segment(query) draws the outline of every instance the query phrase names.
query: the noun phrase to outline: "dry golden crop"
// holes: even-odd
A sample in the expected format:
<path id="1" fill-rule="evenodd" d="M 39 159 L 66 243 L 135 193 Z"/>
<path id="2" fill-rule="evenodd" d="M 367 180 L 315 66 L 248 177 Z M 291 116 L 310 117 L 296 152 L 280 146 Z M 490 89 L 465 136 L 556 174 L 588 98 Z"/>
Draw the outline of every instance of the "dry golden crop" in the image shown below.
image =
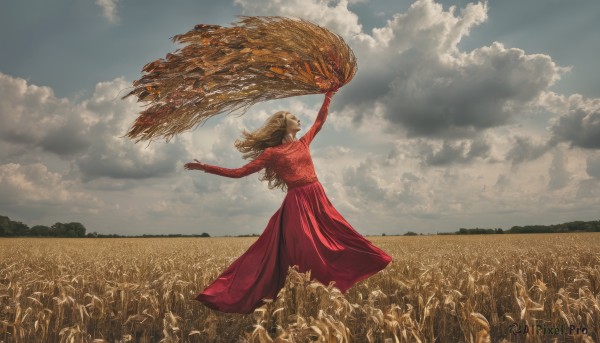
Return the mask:
<path id="1" fill-rule="evenodd" d="M 194 300 L 195 295 L 249 246 L 255 238 L 20 239 L 0 239 L 0 342 L 384 342 L 598 342 L 600 327 L 600 233 L 576 234 L 384 237 L 368 237 L 378 246 L 393 256 L 394 260 L 385 270 L 358 284 L 344 296 L 335 288 L 310 281 L 310 275 L 291 271 L 279 297 L 263 306 L 250 315 L 224 314 L 210 310 Z"/>

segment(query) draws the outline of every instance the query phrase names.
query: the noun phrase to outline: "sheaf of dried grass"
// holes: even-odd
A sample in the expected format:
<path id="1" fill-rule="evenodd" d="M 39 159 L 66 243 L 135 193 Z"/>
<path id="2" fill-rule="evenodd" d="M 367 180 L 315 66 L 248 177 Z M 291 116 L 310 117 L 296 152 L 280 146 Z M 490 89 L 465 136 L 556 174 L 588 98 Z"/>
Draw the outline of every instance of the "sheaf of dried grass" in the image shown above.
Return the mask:
<path id="1" fill-rule="evenodd" d="M 134 95 L 141 101 L 148 103 L 149 107 L 143 110 L 126 135 L 135 141 L 148 140 L 163 136 L 168 140 L 175 135 L 193 128 L 218 113 L 244 110 L 258 102 L 301 95 L 322 93 L 345 85 L 352 79 L 357 70 L 356 59 L 351 49 L 340 36 L 322 27 L 305 20 L 282 17 L 243 16 L 233 27 L 199 24 L 189 32 L 172 37 L 173 41 L 188 44 L 174 53 L 167 54 L 166 59 L 159 59 L 145 65 L 142 71 L 147 73 L 133 83 L 134 89 L 122 98 Z"/>

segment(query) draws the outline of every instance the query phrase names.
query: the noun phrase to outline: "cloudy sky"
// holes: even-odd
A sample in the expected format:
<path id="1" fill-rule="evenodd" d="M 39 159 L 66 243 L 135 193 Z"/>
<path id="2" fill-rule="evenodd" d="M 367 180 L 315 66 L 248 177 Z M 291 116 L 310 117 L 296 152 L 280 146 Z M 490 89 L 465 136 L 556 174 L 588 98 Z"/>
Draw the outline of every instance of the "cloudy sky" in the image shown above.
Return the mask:
<path id="1" fill-rule="evenodd" d="M 179 48 L 169 38 L 189 30 L 199 23 L 230 25 L 239 14 L 300 16 L 341 34 L 357 54 L 359 70 L 355 78 L 334 97 L 328 120 L 311 147 L 317 174 L 335 208 L 362 234 L 433 233 L 474 227 L 509 228 L 514 225 L 550 224 L 576 220 L 599 220 L 600 199 L 600 70 L 596 61 L 600 51 L 600 3 L 596 0 L 491 0 L 482 3 L 463 0 L 356 0 L 330 1 L 308 0 L 160 1 L 136 0 L 40 1 L 7 1 L 0 14 L 0 214 L 31 225 L 79 221 L 90 231 L 125 234 L 207 232 L 213 235 L 261 233 L 286 194 L 271 189 L 254 174 L 242 179 L 231 179 L 184 169 L 183 164 L 193 159 L 230 168 L 247 164 L 232 144 L 244 128 L 255 129 L 274 111 L 286 109 L 298 115 L 306 130 L 315 118 L 323 96 L 317 95 L 268 102 L 254 107 L 243 117 L 221 115 L 171 141 L 136 144 L 122 137 L 141 109 L 132 97 L 120 100 L 133 80 L 140 78 L 143 65 Z"/>

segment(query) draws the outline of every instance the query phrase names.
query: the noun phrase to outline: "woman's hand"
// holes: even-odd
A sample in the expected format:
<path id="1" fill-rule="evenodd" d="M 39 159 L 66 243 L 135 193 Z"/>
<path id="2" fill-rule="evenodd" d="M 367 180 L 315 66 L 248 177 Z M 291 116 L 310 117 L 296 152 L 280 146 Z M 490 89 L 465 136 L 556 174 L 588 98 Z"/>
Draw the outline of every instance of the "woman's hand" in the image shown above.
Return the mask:
<path id="1" fill-rule="evenodd" d="M 186 163 L 184 166 L 185 169 L 190 170 L 204 170 L 205 172 L 205 165 L 196 159 L 194 159 L 195 162 Z"/>

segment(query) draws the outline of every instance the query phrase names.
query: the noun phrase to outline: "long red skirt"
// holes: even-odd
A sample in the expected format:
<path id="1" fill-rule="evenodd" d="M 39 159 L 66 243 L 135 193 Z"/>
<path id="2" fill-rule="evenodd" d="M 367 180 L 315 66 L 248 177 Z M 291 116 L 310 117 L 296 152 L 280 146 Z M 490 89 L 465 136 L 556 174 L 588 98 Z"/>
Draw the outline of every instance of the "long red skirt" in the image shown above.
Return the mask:
<path id="1" fill-rule="evenodd" d="M 266 298 L 275 300 L 279 291 L 283 287 L 289 266 L 297 265 L 300 272 L 311 270 L 311 277 L 326 285 L 335 280 L 334 286 L 344 293 L 355 283 L 365 279 L 383 269 L 391 262 L 392 258 L 358 233 L 352 227 L 333 206 L 327 197 L 320 182 L 315 182 L 288 190 L 287 194 L 279 210 L 273 215 L 261 236 L 215 280 L 195 298 L 209 307 L 222 312 L 247 314 L 262 305 L 262 299 Z"/>

